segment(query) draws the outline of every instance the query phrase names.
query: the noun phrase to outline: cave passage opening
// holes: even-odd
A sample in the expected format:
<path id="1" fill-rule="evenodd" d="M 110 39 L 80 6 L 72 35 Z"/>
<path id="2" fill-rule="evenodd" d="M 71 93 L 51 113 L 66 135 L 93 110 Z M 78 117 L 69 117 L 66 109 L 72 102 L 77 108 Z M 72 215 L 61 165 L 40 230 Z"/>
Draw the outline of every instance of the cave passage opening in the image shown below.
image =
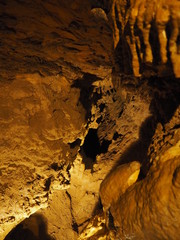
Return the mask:
<path id="1" fill-rule="evenodd" d="M 108 150 L 108 148 L 112 141 L 111 141 L 104 139 L 100 143 L 100 140 L 98 136 L 98 129 L 96 129 L 90 128 L 87 135 L 86 136 L 84 142 L 84 144 L 82 145 L 80 153 L 84 153 L 83 160 L 84 165 L 85 163 L 85 169 L 92 169 L 93 167 L 93 165 L 96 161 L 96 156 L 102 153 L 106 153 Z"/>

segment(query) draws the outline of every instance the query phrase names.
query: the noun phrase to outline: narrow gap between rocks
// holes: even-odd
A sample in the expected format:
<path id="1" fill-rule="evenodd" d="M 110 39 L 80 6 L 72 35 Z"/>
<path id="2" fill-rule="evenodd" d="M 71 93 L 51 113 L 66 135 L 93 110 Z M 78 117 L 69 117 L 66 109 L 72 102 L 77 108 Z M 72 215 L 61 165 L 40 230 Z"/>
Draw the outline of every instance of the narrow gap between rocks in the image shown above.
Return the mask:
<path id="1" fill-rule="evenodd" d="M 83 162 L 85 165 L 85 169 L 92 169 L 93 167 L 93 165 L 96 161 L 96 156 L 102 153 L 106 153 L 108 150 L 108 148 L 111 143 L 112 142 L 104 139 L 101 144 L 100 142 L 97 131 L 97 129 L 93 129 L 91 128 L 85 138 L 85 140 L 80 152 L 83 156 L 84 153 Z"/>

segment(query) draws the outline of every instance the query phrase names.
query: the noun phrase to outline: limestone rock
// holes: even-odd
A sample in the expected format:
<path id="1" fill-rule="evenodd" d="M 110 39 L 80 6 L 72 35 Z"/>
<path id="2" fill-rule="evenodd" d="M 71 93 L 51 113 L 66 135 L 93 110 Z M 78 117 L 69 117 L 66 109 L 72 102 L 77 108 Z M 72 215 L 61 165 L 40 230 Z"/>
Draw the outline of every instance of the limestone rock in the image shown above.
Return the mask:
<path id="1" fill-rule="evenodd" d="M 104 211 L 107 211 L 113 203 L 117 201 L 120 196 L 134 183 L 135 183 L 138 177 L 140 170 L 140 164 L 135 161 L 130 163 L 124 164 L 119 166 L 104 179 L 100 186 L 100 188 L 99 192 Z"/>
<path id="2" fill-rule="evenodd" d="M 114 49 L 120 54 L 124 55 L 118 51 L 118 45 L 121 46 L 121 51 L 126 51 L 125 56 L 121 56 L 123 65 L 127 64 L 126 57 L 129 51 L 129 65 L 134 75 L 138 77 L 145 72 L 144 64 L 168 64 L 169 66 L 169 61 L 172 63 L 172 70 L 167 70 L 169 75 L 173 69 L 174 74 L 178 79 L 179 75 L 178 65 L 180 60 L 179 47 L 180 21 L 179 20 L 180 4 L 178 0 L 171 1 L 167 0 L 156 1 L 140 0 L 126 1 L 116 0 L 112 0 L 109 12 L 110 21 L 113 32 Z M 124 72 L 126 67 L 124 66 Z"/>
<path id="3" fill-rule="evenodd" d="M 82 106 L 78 110 L 74 107 L 78 102 L 80 91 L 71 89 L 66 79 L 61 77 L 47 78 L 43 78 L 34 74 L 35 75 L 22 76 L 12 82 L 7 83 L 1 82 L 1 117 L 0 121 L 1 127 L 1 164 L 0 168 L 1 174 L 1 211 L 0 216 L 2 225 L 9 220 L 10 215 L 16 223 L 47 204 L 49 189 L 56 189 L 67 188 L 69 184 L 69 180 L 68 166 L 72 159 L 72 151 L 70 147 L 67 143 L 75 141 L 77 137 L 81 138 L 85 120 L 85 112 Z M 65 100 L 68 93 L 69 101 Z M 69 99 L 72 95 L 72 101 Z"/>
<path id="4" fill-rule="evenodd" d="M 119 234 L 123 237 L 136 234 L 137 239 L 147 239 L 147 233 L 153 239 L 173 239 L 177 239 L 178 227 L 179 191 L 179 95 L 178 67 L 179 59 L 179 1 L 159 1 L 159 11 L 152 10 L 158 1 L 143 1 L 109 0 L 64 0 L 60 1 L 0 0 L 0 147 L 1 151 L 0 170 L 0 239 L 12 240 L 25 238 L 36 239 L 78 239 L 79 235 L 97 239 L 117 239 Z M 109 172 L 136 159 L 142 166 L 137 183 L 121 193 L 117 192 L 117 201 L 113 203 L 111 209 L 115 222 L 124 227 L 124 232 L 114 229 L 106 229 L 99 201 L 99 186 Z M 113 51 L 113 40 L 116 47 Z M 160 45 L 156 46 L 159 39 Z"/>
<path id="5" fill-rule="evenodd" d="M 113 215 L 116 223 L 119 227 L 119 235 L 123 238 L 127 237 L 137 239 L 179 239 L 179 200 L 180 194 L 178 181 L 179 177 L 179 167 L 180 161 L 179 157 L 169 159 L 169 160 L 161 164 L 155 168 L 152 166 L 149 173 L 145 179 L 138 183 L 126 192 L 111 209 Z"/>
<path id="6" fill-rule="evenodd" d="M 111 34 L 106 22 L 102 21 L 98 28 L 96 23 L 91 17 L 90 6 L 88 2 L 83 4 L 79 1 L 24 1 L 0 1 L 0 103 L 0 147 L 1 151 L 0 172 L 1 185 L 0 189 L 0 240 L 4 237 L 15 225 L 39 209 L 47 206 L 49 196 L 54 190 L 68 188 L 70 181 L 69 170 L 85 134 L 87 108 L 82 104 L 82 87 L 76 84 L 76 80 L 91 82 L 91 79 L 102 77 L 110 73 L 111 69 L 110 48 L 111 42 L 107 40 L 105 46 L 101 39 L 102 33 L 109 40 Z"/>
<path id="7" fill-rule="evenodd" d="M 128 189 L 123 196 L 119 198 L 117 202 L 112 205 L 111 212 L 118 227 L 119 235 L 122 238 L 128 237 L 136 239 L 179 239 L 179 199 L 180 195 L 179 186 L 180 147 L 179 143 L 180 133 L 179 129 L 174 129 L 175 120 L 179 115 L 179 107 L 175 113 L 173 118 L 169 122 L 165 124 L 165 130 L 163 130 L 162 125 L 158 125 L 151 144 L 149 147 L 149 153 L 151 165 L 150 169 L 146 177 Z"/>

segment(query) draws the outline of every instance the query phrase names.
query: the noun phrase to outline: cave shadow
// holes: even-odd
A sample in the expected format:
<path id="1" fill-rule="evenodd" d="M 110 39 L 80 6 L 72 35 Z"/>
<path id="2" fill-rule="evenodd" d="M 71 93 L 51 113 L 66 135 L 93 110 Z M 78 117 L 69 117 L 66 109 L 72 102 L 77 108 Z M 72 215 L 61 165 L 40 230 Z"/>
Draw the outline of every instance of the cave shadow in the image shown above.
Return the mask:
<path id="1" fill-rule="evenodd" d="M 159 123 L 161 124 L 163 129 L 164 129 L 166 123 L 168 123 L 172 118 L 174 114 L 180 103 L 180 94 L 179 79 L 171 77 L 171 78 L 167 77 L 167 78 L 152 77 L 148 79 L 145 79 L 137 85 L 131 84 L 136 88 L 141 88 L 143 84 L 148 89 L 151 100 L 149 107 L 150 113 L 151 115 L 144 120 L 140 126 L 138 140 L 132 143 L 123 153 L 120 157 L 118 161 L 115 165 L 107 175 L 114 171 L 115 168 L 120 165 L 134 161 L 139 161 L 141 164 L 141 169 L 138 180 L 139 181 L 146 177 L 147 174 L 151 165 L 149 160 L 148 151 L 150 145 L 158 124 Z M 92 218 L 87 220 L 87 223 L 97 215 L 102 216 L 103 212 L 103 207 L 99 197 L 99 200 L 94 207 L 92 214 Z M 110 223 L 113 227 L 113 219 L 114 218 L 110 219 Z M 120 88 L 124 86 L 121 78 Z M 113 139 L 118 141 L 118 134 L 116 139 Z M 129 81 L 127 87 L 126 85 L 127 90 L 129 85 Z M 131 93 L 132 89 L 130 85 Z"/>
<path id="2" fill-rule="evenodd" d="M 40 214 L 35 214 L 37 213 L 31 215 L 31 216 L 20 223 L 13 229 L 11 231 L 5 238 L 4 240 L 55 240 L 54 238 L 50 236 L 47 232 L 47 226 L 45 218 Z"/>
<path id="3" fill-rule="evenodd" d="M 151 165 L 150 160 L 148 154 L 148 150 L 150 145 L 158 123 L 160 123 L 164 129 L 164 125 L 170 121 L 176 110 L 180 104 L 180 94 L 179 79 L 172 77 L 164 77 L 164 78 L 155 76 L 157 77 L 152 77 L 148 79 L 143 79 L 144 83 L 143 82 L 140 84 L 147 84 L 150 92 L 151 100 L 152 98 L 149 109 L 151 115 L 143 121 L 140 127 L 138 140 L 134 142 L 123 152 L 121 156 L 117 162 L 111 170 L 110 173 L 120 165 L 134 161 L 137 161 L 141 163 L 141 169 L 139 177 L 139 180 L 144 178 L 147 174 Z M 123 84 L 124 83 L 120 82 L 120 89 Z"/>
<path id="4" fill-rule="evenodd" d="M 119 41 L 116 47 L 113 51 L 113 62 L 114 60 L 113 67 L 113 74 L 116 73 L 120 72 L 128 75 L 132 75 L 133 73 L 132 59 L 132 55 L 130 47 L 128 42 L 127 41 L 127 37 L 131 38 L 131 36 L 129 34 L 130 30 L 129 29 L 129 25 L 127 25 L 125 29 L 125 33 L 123 34 L 121 29 L 121 25 L 119 28 L 120 33 L 119 36 Z"/>
<path id="5" fill-rule="evenodd" d="M 157 78 L 144 79 L 147 83 L 150 88 L 151 95 L 152 99 L 149 108 L 151 115 L 143 121 L 140 127 L 138 140 L 132 143 L 123 153 L 117 162 L 106 176 L 112 172 L 120 165 L 134 161 L 137 161 L 141 163 L 141 170 L 139 176 L 138 181 L 146 177 L 147 174 L 151 165 L 150 161 L 148 154 L 148 150 L 157 127 L 157 124 L 160 123 L 163 129 L 165 124 L 169 122 L 172 118 L 176 110 L 180 104 L 180 92 L 179 79 L 173 78 L 161 78 L 155 77 Z M 93 216 L 102 212 L 102 205 L 100 199 L 99 200 L 95 207 L 94 206 Z M 173 127 L 175 128 L 179 126 L 178 124 Z"/>
<path id="6" fill-rule="evenodd" d="M 86 111 L 86 119 L 87 121 L 90 117 L 91 107 L 93 103 L 100 99 L 102 94 L 100 93 L 94 93 L 93 92 L 94 89 L 93 83 L 98 80 L 101 80 L 101 78 L 100 78 L 95 75 L 89 73 L 85 73 L 82 78 L 76 79 L 72 86 L 72 88 L 76 88 L 80 89 L 80 94 L 79 101 L 82 105 Z M 93 97 L 92 98 L 92 93 L 93 93 Z"/>
<path id="7" fill-rule="evenodd" d="M 131 144 L 123 153 L 116 164 L 111 171 L 114 171 L 115 168 L 120 165 L 131 162 L 136 161 L 140 162 L 142 166 L 142 170 L 140 174 L 140 176 L 141 178 L 145 176 L 148 169 L 150 168 L 149 161 L 147 154 L 149 146 L 151 142 L 153 136 L 155 132 L 157 123 L 154 118 L 153 116 L 150 116 L 142 123 L 139 132 L 139 139 Z"/>

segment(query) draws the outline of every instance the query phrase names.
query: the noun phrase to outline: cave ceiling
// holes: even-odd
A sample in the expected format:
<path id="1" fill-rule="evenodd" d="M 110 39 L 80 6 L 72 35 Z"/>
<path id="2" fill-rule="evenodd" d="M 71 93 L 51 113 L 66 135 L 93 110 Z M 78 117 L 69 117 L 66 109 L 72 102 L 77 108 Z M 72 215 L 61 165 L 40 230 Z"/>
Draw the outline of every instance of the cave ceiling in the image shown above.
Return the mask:
<path id="1" fill-rule="evenodd" d="M 153 1 L 143 0 L 74 0 L 0 0 L 0 206 L 0 240 L 56 240 L 97 239 L 178 240 L 180 233 L 180 84 L 180 2 L 176 0 Z"/>

